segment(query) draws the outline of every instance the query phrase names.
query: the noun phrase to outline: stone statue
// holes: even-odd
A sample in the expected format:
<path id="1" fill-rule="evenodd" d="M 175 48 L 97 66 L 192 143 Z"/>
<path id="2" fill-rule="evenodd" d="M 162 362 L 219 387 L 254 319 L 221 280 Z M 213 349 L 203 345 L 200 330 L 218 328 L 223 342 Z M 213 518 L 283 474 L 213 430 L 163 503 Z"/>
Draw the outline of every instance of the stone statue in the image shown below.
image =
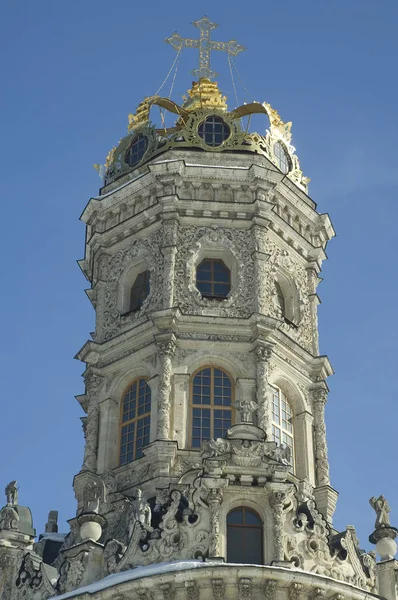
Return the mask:
<path id="1" fill-rule="evenodd" d="M 99 483 L 96 480 L 90 481 L 84 489 L 83 494 L 84 511 L 98 513 L 99 509 L 99 505 L 101 496 L 101 489 Z"/>
<path id="2" fill-rule="evenodd" d="M 376 497 L 372 497 L 369 501 L 370 504 L 375 511 L 376 515 L 375 530 L 383 527 L 390 527 L 390 517 L 389 519 L 390 508 L 387 501 L 382 494 L 376 500 Z"/>
<path id="3" fill-rule="evenodd" d="M 146 527 L 151 527 L 151 519 L 152 515 L 150 506 L 147 501 L 143 498 L 141 489 L 137 487 L 136 492 L 136 499 L 132 503 L 132 514 L 134 521 L 138 521 Z"/>
<path id="4" fill-rule="evenodd" d="M 258 409 L 258 405 L 255 401 L 248 398 L 241 398 L 235 405 L 240 413 L 241 417 L 241 422 L 253 423 L 253 413 Z"/>
<path id="5" fill-rule="evenodd" d="M 5 491 L 7 503 L 7 505 L 17 505 L 18 503 L 18 492 L 17 483 L 16 481 L 12 481 L 6 486 Z"/>

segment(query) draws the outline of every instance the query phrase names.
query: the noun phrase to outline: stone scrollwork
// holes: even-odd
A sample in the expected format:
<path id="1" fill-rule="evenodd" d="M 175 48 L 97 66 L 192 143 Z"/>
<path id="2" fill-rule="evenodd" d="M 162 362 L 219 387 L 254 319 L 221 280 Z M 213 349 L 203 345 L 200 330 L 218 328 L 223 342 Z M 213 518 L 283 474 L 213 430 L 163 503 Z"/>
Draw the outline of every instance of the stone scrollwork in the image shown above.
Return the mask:
<path id="1" fill-rule="evenodd" d="M 151 277 L 151 284 L 150 293 L 144 302 L 140 313 L 150 306 L 154 311 L 162 307 L 163 279 L 163 255 L 161 251 L 162 231 L 157 231 L 144 240 L 136 240 L 128 247 L 107 258 L 107 263 L 103 265 L 102 276 L 105 280 L 103 296 L 103 310 L 98 312 L 100 335 L 101 340 L 106 341 L 119 334 L 122 326 L 121 319 L 121 311 L 118 305 L 118 290 L 121 276 L 126 267 L 135 260 L 138 261 L 144 259 L 150 265 Z"/>
<path id="2" fill-rule="evenodd" d="M 288 301 L 292 302 L 291 311 L 295 327 L 286 323 L 282 323 L 281 330 L 288 332 L 291 337 L 309 351 L 313 350 L 313 343 L 312 320 L 308 296 L 309 295 L 308 280 L 306 268 L 293 258 L 289 253 L 267 238 L 267 252 L 269 259 L 264 266 L 264 277 L 269 281 L 269 285 L 264 287 L 264 304 L 268 306 L 270 316 L 280 318 L 279 310 L 275 298 L 276 289 L 274 283 L 277 278 L 279 272 L 284 274 L 288 277 L 293 297 Z"/>
<path id="3" fill-rule="evenodd" d="M 270 579 L 265 581 L 264 586 L 264 591 L 263 589 L 264 595 L 264 600 L 274 600 L 277 588 L 277 581 L 275 580 Z"/>
<path id="4" fill-rule="evenodd" d="M 187 581 L 185 582 L 186 594 L 186 599 L 189 600 L 199 600 L 199 589 L 195 582 L 193 581 Z"/>
<path id="5" fill-rule="evenodd" d="M 213 596 L 213 600 L 224 600 L 225 596 L 225 584 L 223 579 L 219 578 L 213 578 L 212 581 Z"/>
<path id="6" fill-rule="evenodd" d="M 240 578 L 238 584 L 238 596 L 239 600 L 251 600 L 252 596 L 252 580 L 253 579 L 245 577 L 247 578 Z"/>
<path id="7" fill-rule="evenodd" d="M 254 282 L 254 265 L 252 257 L 253 245 L 249 230 L 228 229 L 217 227 L 180 227 L 178 250 L 176 258 L 175 285 L 175 298 L 183 313 L 194 314 L 202 314 L 207 309 L 216 310 L 218 315 L 232 317 L 249 317 L 252 311 Z M 196 286 L 195 279 L 195 267 L 200 258 L 206 254 L 211 258 L 213 253 L 218 257 L 224 250 L 232 259 L 232 288 L 228 298 L 216 303 L 210 299 L 203 298 Z"/>

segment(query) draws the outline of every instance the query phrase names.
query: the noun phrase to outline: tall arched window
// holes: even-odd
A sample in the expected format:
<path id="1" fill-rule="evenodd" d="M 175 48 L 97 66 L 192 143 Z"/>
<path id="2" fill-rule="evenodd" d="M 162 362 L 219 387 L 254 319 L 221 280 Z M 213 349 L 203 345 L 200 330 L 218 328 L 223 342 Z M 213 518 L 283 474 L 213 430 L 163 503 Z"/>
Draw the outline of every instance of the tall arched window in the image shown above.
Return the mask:
<path id="1" fill-rule="evenodd" d="M 282 317 L 286 317 L 286 307 L 285 298 L 280 285 L 277 280 L 276 282 L 275 280 L 275 288 L 276 292 L 275 296 L 277 308 L 280 314 L 279 316 Z"/>
<path id="2" fill-rule="evenodd" d="M 150 288 L 150 274 L 149 269 L 138 274 L 131 288 L 130 293 L 130 306 L 129 310 L 133 312 L 140 310 L 145 300 L 149 294 Z"/>
<path id="3" fill-rule="evenodd" d="M 128 387 L 122 399 L 120 433 L 120 466 L 143 456 L 142 448 L 149 443 L 150 435 L 151 390 L 145 378 L 138 378 Z"/>
<path id="4" fill-rule="evenodd" d="M 203 441 L 213 439 L 225 437 L 226 432 L 232 423 L 233 411 L 232 407 L 234 390 L 231 378 L 225 371 L 215 367 L 206 367 L 197 372 L 192 379 L 191 394 L 191 446 L 194 448 L 200 448 Z"/>
<path id="5" fill-rule="evenodd" d="M 286 396 L 281 389 L 270 385 L 272 394 L 272 434 L 273 440 L 279 445 L 283 445 L 290 448 L 291 460 L 291 464 L 294 470 L 294 440 L 293 417 L 293 412 L 290 404 Z"/>
<path id="6" fill-rule="evenodd" d="M 246 507 L 238 507 L 230 512 L 227 517 L 227 562 L 232 563 L 255 564 L 263 564 L 263 524 L 261 519 L 256 512 Z"/>

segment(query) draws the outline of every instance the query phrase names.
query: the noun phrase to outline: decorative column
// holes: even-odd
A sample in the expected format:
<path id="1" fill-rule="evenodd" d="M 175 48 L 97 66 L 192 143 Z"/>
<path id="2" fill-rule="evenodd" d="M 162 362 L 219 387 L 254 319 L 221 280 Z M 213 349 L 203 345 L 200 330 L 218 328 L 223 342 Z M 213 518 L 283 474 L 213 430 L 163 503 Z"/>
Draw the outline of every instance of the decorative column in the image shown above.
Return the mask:
<path id="1" fill-rule="evenodd" d="M 326 388 L 316 388 L 312 390 L 314 425 L 314 446 L 316 478 L 316 486 L 314 490 L 314 497 L 318 508 L 328 522 L 332 524 L 332 519 L 336 506 L 338 494 L 330 485 L 329 468 L 326 437 L 325 416 L 325 406 L 327 399 L 327 392 Z"/>
<path id="2" fill-rule="evenodd" d="M 95 472 L 97 465 L 98 432 L 99 428 L 99 407 L 90 402 L 87 416 L 83 422 L 83 429 L 85 436 L 85 445 L 84 458 L 82 468 L 82 470 L 86 470 Z"/>
<path id="3" fill-rule="evenodd" d="M 258 422 L 258 426 L 262 428 L 266 433 L 268 439 L 271 439 L 271 410 L 269 398 L 269 386 L 268 382 L 269 368 L 269 363 L 272 352 L 269 347 L 263 345 L 259 345 L 255 348 L 255 352 L 257 363 L 257 400 L 258 408 L 257 412 Z"/>
<path id="4" fill-rule="evenodd" d="M 159 359 L 160 359 L 159 385 L 158 400 L 157 439 L 170 439 L 170 427 L 171 421 L 170 417 L 171 411 L 171 403 L 170 399 L 171 395 L 172 359 L 176 349 L 175 342 L 175 336 L 167 334 L 168 339 L 162 339 L 157 342 Z"/>
<path id="5" fill-rule="evenodd" d="M 163 199 L 165 200 L 164 210 L 167 211 L 163 221 L 163 232 L 162 253 L 164 258 L 163 273 L 163 308 L 169 308 L 173 307 L 174 297 L 174 285 L 175 259 L 177 251 L 178 229 L 179 224 L 173 202 L 171 207 L 168 206 L 170 202 L 165 202 L 170 199 Z M 169 200 L 174 200 L 174 198 Z"/>
<path id="6" fill-rule="evenodd" d="M 316 482 L 318 487 L 330 485 L 329 467 L 326 436 L 325 415 L 325 407 L 327 399 L 327 390 L 323 388 L 312 389 L 313 404 L 314 424 L 315 463 L 316 465 Z"/>
<path id="7" fill-rule="evenodd" d="M 284 558 L 283 537 L 282 538 L 283 523 L 282 518 L 284 505 L 286 501 L 287 496 L 286 492 L 279 490 L 271 490 L 269 498 L 270 505 L 273 510 L 274 524 L 274 556 L 273 563 L 278 562 L 283 562 Z"/>
<path id="8" fill-rule="evenodd" d="M 223 494 L 223 490 L 219 488 L 209 489 L 208 501 L 210 512 L 210 517 L 211 531 L 209 543 L 209 558 L 220 556 L 220 522 L 219 515 Z"/>

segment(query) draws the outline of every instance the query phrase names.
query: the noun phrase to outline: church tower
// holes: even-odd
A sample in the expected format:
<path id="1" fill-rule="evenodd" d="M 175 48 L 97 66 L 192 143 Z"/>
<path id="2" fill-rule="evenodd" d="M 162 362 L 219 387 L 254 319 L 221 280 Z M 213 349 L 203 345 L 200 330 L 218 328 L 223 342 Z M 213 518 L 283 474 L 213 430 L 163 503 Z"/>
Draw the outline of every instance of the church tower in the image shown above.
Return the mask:
<path id="1" fill-rule="evenodd" d="M 331 523 L 338 495 L 330 483 L 325 424 L 326 380 L 333 370 L 327 357 L 319 355 L 317 311 L 320 273 L 327 243 L 335 235 L 329 216 L 317 212 L 291 140 L 291 128 L 268 103 L 251 102 L 230 110 L 210 68 L 210 50 L 222 50 L 234 56 L 244 49 L 236 42 L 213 42 L 210 35 L 215 25 L 205 17 L 195 23 L 201 33 L 198 41 L 175 34 L 167 40 L 178 52 L 184 47 L 199 47 L 200 65 L 187 97 L 179 104 L 157 95 L 145 98 L 129 118 L 128 133 L 107 156 L 100 195 L 90 199 L 81 217 L 86 226 L 86 249 L 80 266 L 88 281 L 87 293 L 96 313 L 95 331 L 76 356 L 85 364 L 85 393 L 77 397 L 86 415 L 82 419 L 85 438 L 84 464 L 74 480 L 78 511 L 49 568 L 44 567 L 44 548 L 51 534 L 22 556 L 15 568 L 15 597 L 44 598 L 70 591 L 69 598 L 87 591 L 93 598 L 174 598 L 191 600 L 315 598 L 366 598 L 370 593 L 396 599 L 395 529 L 389 525 L 387 505 L 383 497 L 373 499 L 379 518 L 372 540 L 382 548 L 382 562 L 376 565 L 374 555 L 360 550 L 353 526 L 339 533 Z M 150 114 L 155 105 L 174 116 L 173 127 L 154 125 Z M 263 132 L 251 133 L 242 123 L 252 115 L 264 116 Z M 42 582 L 34 588 L 32 571 Z"/>

